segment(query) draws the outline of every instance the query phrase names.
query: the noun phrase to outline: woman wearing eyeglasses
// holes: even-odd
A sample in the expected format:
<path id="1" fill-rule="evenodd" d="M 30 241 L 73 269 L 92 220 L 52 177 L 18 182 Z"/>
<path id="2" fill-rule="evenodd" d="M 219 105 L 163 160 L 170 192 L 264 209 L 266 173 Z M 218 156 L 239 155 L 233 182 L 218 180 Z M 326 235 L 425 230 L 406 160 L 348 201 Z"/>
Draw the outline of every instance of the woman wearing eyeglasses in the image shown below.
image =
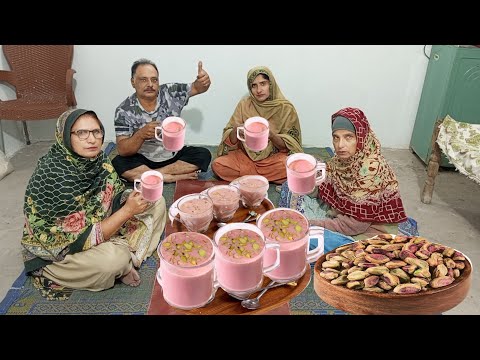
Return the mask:
<path id="1" fill-rule="evenodd" d="M 139 192 L 124 191 L 124 187 L 108 158 L 101 149 L 104 139 L 104 128 L 94 111 L 77 109 L 67 111 L 58 118 L 56 129 L 56 141 L 45 156 L 40 159 L 26 189 L 24 205 L 25 223 L 21 242 L 26 274 L 34 276 L 34 285 L 41 290 L 43 295 L 50 298 L 65 299 L 75 289 L 98 291 L 113 287 L 117 278 L 129 286 L 139 286 L 140 277 L 136 269 L 156 248 L 166 223 L 166 205 L 163 197 L 153 204 L 145 200 Z"/>

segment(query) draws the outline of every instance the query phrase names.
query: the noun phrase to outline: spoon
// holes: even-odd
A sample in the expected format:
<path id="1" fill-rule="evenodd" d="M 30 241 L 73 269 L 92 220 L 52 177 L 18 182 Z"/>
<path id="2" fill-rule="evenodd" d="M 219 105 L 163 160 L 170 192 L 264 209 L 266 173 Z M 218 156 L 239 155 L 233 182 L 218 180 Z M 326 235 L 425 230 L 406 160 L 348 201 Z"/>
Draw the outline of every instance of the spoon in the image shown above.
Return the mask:
<path id="1" fill-rule="evenodd" d="M 248 214 L 249 214 L 243 221 L 243 222 L 247 222 L 250 221 L 251 218 L 255 217 L 255 220 L 258 215 L 255 211 L 251 210 Z"/>
<path id="2" fill-rule="evenodd" d="M 245 223 L 254 221 L 258 218 L 259 214 L 252 210 L 253 211 L 249 211 L 249 215 L 241 222 Z M 228 224 L 227 223 L 221 222 L 220 222 L 216 224 L 218 227 L 222 227 Z"/>
<path id="3" fill-rule="evenodd" d="M 246 299 L 241 301 L 242 308 L 243 307 L 252 310 L 254 310 L 260 307 L 260 299 L 275 283 L 276 282 L 272 280 L 260 293 L 257 297 L 250 299 Z"/>
<path id="4" fill-rule="evenodd" d="M 293 286 L 291 287 L 297 286 L 297 283 L 294 281 L 291 282 L 287 283 L 277 283 L 270 285 L 271 283 L 266 286 L 255 291 L 251 293 L 246 297 L 242 297 L 234 294 L 232 293 L 228 293 L 230 296 L 238 300 L 247 300 L 250 295 L 259 291 L 267 290 L 273 288 L 285 285 Z"/>

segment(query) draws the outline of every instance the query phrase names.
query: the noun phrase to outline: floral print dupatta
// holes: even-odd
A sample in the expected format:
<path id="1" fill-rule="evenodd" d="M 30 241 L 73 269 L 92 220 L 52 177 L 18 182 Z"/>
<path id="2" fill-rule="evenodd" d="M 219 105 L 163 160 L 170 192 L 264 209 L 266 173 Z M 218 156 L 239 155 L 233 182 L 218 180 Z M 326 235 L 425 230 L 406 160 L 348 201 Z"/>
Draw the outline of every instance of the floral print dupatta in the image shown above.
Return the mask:
<path id="1" fill-rule="evenodd" d="M 56 143 L 50 148 L 49 152 L 40 159 L 26 189 L 24 207 L 25 222 L 22 240 L 24 263 L 27 272 L 36 270 L 54 261 L 60 261 L 68 254 L 72 254 L 83 250 L 94 226 L 112 213 L 114 198 L 123 193 L 124 187 L 107 156 L 102 152 L 96 157 L 92 159 L 81 157 L 72 150 L 70 142 L 70 134 L 72 126 L 79 117 L 89 111 L 77 109 L 68 111 L 61 115 L 57 122 L 56 131 Z M 100 122 L 103 131 L 103 126 Z"/>

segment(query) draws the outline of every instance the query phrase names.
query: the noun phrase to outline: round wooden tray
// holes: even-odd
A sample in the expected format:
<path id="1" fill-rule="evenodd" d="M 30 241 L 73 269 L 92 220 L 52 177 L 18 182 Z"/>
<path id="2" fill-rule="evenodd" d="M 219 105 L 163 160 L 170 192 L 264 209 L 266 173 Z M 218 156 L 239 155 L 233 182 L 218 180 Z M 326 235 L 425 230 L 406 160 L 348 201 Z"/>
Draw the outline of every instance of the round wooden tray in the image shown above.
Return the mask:
<path id="1" fill-rule="evenodd" d="M 296 280 L 297 286 L 286 285 L 273 288 L 268 290 L 260 299 L 261 307 L 254 310 L 250 310 L 242 307 L 239 300 L 233 298 L 221 288 L 218 289 L 212 302 L 203 307 L 190 310 L 185 310 L 175 309 L 176 311 L 191 315 L 253 315 L 264 314 L 281 306 L 300 294 L 309 284 L 311 276 L 311 269 L 310 264 L 307 264 L 305 273 L 300 279 Z M 266 286 L 271 280 L 265 277 L 263 286 Z M 249 296 L 254 298 L 258 293 Z"/>
<path id="2" fill-rule="evenodd" d="M 432 289 L 413 294 L 377 293 L 349 289 L 343 286 L 330 284 L 330 281 L 320 276 L 321 269 L 321 265 L 326 259 L 328 253 L 321 256 L 315 264 L 314 271 L 314 289 L 318 296 L 324 301 L 334 307 L 352 314 L 375 315 L 395 315 L 406 314 L 410 315 L 431 314 L 440 314 L 451 309 L 463 301 L 467 295 L 471 285 L 472 267 L 470 260 L 466 256 L 465 267 L 460 276 L 451 284 L 442 288 Z M 329 252 L 334 252 L 335 249 Z"/>
<path id="3" fill-rule="evenodd" d="M 265 198 L 259 206 L 254 208 L 248 209 L 243 206 L 240 200 L 240 205 L 234 216 L 228 223 L 241 222 L 247 217 L 250 210 L 254 211 L 258 214 L 262 214 L 267 211 L 275 208 L 273 204 L 269 199 Z M 204 234 L 208 236 L 213 239 L 214 234 L 218 229 L 217 222 L 214 217 L 210 224 L 208 229 Z M 186 227 L 179 221 L 175 220 L 172 226 L 173 230 L 168 233 L 181 232 L 188 231 Z M 251 223 L 254 224 L 254 222 Z"/>

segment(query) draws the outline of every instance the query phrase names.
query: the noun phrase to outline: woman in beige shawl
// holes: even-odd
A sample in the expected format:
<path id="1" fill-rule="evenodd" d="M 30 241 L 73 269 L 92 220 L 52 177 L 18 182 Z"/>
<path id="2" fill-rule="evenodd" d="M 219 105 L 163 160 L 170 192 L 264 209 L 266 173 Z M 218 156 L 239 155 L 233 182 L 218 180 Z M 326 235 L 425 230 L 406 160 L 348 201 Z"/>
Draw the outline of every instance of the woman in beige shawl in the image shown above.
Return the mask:
<path id="1" fill-rule="evenodd" d="M 285 165 L 287 156 L 292 153 L 303 152 L 302 146 L 300 125 L 297 113 L 293 104 L 284 97 L 271 71 L 266 66 L 260 66 L 249 70 L 247 77 L 247 84 L 250 94 L 239 102 L 229 122 L 223 131 L 222 141 L 217 149 L 217 157 L 212 163 L 212 168 L 215 174 L 224 180 L 231 181 L 245 175 L 260 175 L 266 177 L 270 182 L 281 183 L 286 180 L 286 170 Z M 269 139 L 267 147 L 263 150 L 256 152 L 245 146 L 236 137 L 237 127 L 242 126 L 247 119 L 256 116 L 264 117 L 269 123 Z"/>

